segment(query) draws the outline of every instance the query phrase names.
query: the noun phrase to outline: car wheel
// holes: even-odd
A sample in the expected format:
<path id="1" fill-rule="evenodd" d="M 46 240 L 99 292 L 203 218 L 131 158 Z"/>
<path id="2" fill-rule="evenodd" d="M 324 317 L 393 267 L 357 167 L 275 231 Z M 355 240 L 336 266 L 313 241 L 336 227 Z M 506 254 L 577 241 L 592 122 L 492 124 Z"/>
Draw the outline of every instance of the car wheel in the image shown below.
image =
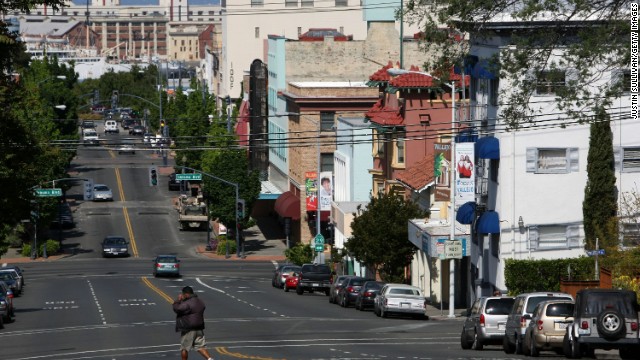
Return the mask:
<path id="1" fill-rule="evenodd" d="M 597 320 L 597 329 L 599 333 L 603 338 L 611 340 L 615 340 L 624 337 L 626 332 L 626 328 L 624 318 L 618 310 L 612 309 L 608 309 L 603 311 L 598 315 Z"/>
<path id="2" fill-rule="evenodd" d="M 581 358 L 582 353 L 580 347 L 580 345 L 574 340 L 570 341 L 569 342 L 570 349 L 569 356 L 570 358 L 577 359 Z"/>
<path id="3" fill-rule="evenodd" d="M 529 334 L 525 332 L 525 336 L 523 340 L 523 353 L 525 356 L 529 356 L 530 355 Z"/>
<path id="4" fill-rule="evenodd" d="M 349 301 L 346 295 L 344 295 L 341 301 L 341 306 L 344 307 L 348 307 L 349 305 Z"/>
<path id="5" fill-rule="evenodd" d="M 539 350 L 536 346 L 535 341 L 532 334 L 530 339 L 529 340 L 529 346 L 528 355 L 532 356 L 533 357 L 537 357 L 540 355 L 540 351 Z"/>
<path id="6" fill-rule="evenodd" d="M 520 336 L 516 335 L 515 353 L 518 354 L 523 354 L 523 348 L 522 339 Z"/>
<path id="7" fill-rule="evenodd" d="M 462 348 L 463 350 L 467 350 L 471 348 L 471 344 L 469 342 L 466 338 L 465 334 L 465 330 L 464 327 L 461 333 L 460 340 L 461 349 Z"/>
<path id="8" fill-rule="evenodd" d="M 380 308 L 380 316 L 384 318 L 386 318 L 388 316 L 387 312 L 385 312 L 383 308 Z"/>
<path id="9" fill-rule="evenodd" d="M 334 300 L 332 296 L 330 294 L 329 299 L 329 303 L 334 303 Z"/>
<path id="10" fill-rule="evenodd" d="M 508 337 L 506 334 L 505 335 L 503 338 L 503 351 L 507 354 L 513 354 L 515 351 L 515 346 L 509 342 Z"/>
<path id="11" fill-rule="evenodd" d="M 289 289 L 286 285 L 286 283 L 283 288 L 284 290 L 284 292 L 289 292 Z"/>
<path id="12" fill-rule="evenodd" d="M 296 292 L 298 295 L 302 295 L 304 291 L 303 290 L 300 286 L 297 286 L 296 288 Z"/>
<path id="13" fill-rule="evenodd" d="M 326 290 L 325 291 L 325 296 L 330 296 L 330 290 L 328 289 Z"/>
<path id="14" fill-rule="evenodd" d="M 471 346 L 473 350 L 481 350 L 483 349 L 483 345 L 481 341 L 478 336 L 477 331 L 474 331 L 474 335 L 473 339 L 472 346 Z"/>

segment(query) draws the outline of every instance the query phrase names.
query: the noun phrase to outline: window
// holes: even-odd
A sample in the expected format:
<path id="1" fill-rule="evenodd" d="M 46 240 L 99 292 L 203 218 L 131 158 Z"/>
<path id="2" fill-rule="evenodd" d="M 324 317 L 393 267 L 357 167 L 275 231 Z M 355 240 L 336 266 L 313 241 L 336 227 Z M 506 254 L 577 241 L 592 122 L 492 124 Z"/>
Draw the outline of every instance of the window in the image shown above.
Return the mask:
<path id="1" fill-rule="evenodd" d="M 321 172 L 333 172 L 334 168 L 334 154 L 332 153 L 322 153 L 321 156 L 321 161 L 320 168 Z"/>
<path id="2" fill-rule="evenodd" d="M 320 112 L 320 123 L 321 131 L 332 131 L 335 124 L 335 112 Z"/>
<path id="3" fill-rule="evenodd" d="M 285 0 L 285 7 L 298 7 L 298 0 Z"/>
<path id="4" fill-rule="evenodd" d="M 255 27 L 254 31 L 255 33 L 255 38 L 260 38 L 260 29 L 259 27 Z"/>
<path id="5" fill-rule="evenodd" d="M 314 1 L 312 0 L 301 0 L 301 7 L 314 7 Z"/>
<path id="6" fill-rule="evenodd" d="M 631 75 L 630 70 L 626 69 L 618 69 L 611 72 L 610 84 L 613 88 L 613 86 L 621 86 L 620 90 L 624 93 L 631 93 Z"/>
<path id="7" fill-rule="evenodd" d="M 348 0 L 335 0 L 335 6 L 338 7 L 344 7 L 348 6 Z"/>
<path id="8" fill-rule="evenodd" d="M 251 0 L 251 7 L 262 7 L 264 4 L 264 0 Z"/>
<path id="9" fill-rule="evenodd" d="M 526 157 L 527 165 L 526 163 L 527 172 L 542 173 L 554 173 L 558 174 L 563 173 L 575 172 L 579 171 L 578 157 L 579 153 L 577 148 L 527 148 Z"/>
<path id="10" fill-rule="evenodd" d="M 405 133 L 401 132 L 396 135 L 394 151 L 394 155 L 393 164 L 395 166 L 404 166 L 405 162 Z"/>
<path id="11" fill-rule="evenodd" d="M 491 79 L 489 83 L 490 88 L 489 95 L 489 104 L 493 106 L 498 106 L 499 86 L 499 79 L 495 78 L 497 79 Z"/>
<path id="12" fill-rule="evenodd" d="M 579 231 L 580 227 L 577 225 L 566 225 L 559 224 L 555 225 L 531 226 L 528 230 L 528 247 L 533 250 L 553 249 L 578 247 L 580 243 Z"/>
<path id="13" fill-rule="evenodd" d="M 640 172 L 640 146 L 633 147 L 614 147 L 614 152 L 615 166 L 617 170 L 624 172 Z"/>
<path id="14" fill-rule="evenodd" d="M 622 237 L 622 245 L 625 247 L 636 247 L 640 246 L 640 223 L 636 222 L 631 222 L 629 223 L 621 223 L 622 229 L 621 233 Z"/>
<path id="15" fill-rule="evenodd" d="M 375 129 L 373 132 L 373 154 L 371 154 L 375 157 L 379 157 L 383 155 L 384 155 L 384 133 L 379 132 Z"/>
<path id="16" fill-rule="evenodd" d="M 535 80 L 534 90 L 536 95 L 554 95 L 557 91 L 565 88 L 568 80 L 571 80 L 574 76 L 574 71 L 570 70 L 546 70 L 539 73 Z"/>

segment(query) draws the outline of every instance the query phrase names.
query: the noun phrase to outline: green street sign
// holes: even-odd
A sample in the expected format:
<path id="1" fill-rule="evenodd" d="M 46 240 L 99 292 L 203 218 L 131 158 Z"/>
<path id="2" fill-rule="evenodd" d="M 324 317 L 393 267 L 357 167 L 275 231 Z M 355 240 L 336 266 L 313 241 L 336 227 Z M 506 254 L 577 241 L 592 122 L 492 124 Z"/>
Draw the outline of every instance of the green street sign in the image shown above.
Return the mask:
<path id="1" fill-rule="evenodd" d="M 202 179 L 202 174 L 200 173 L 180 173 L 176 174 L 176 180 L 179 181 L 201 181 Z"/>
<path id="2" fill-rule="evenodd" d="M 318 252 L 324 251 L 324 246 L 325 240 L 322 234 L 317 234 L 315 237 L 314 241 L 315 245 L 315 251 Z"/>
<path id="3" fill-rule="evenodd" d="M 49 188 L 47 189 L 35 189 L 36 191 L 36 195 L 39 197 L 58 197 L 62 196 L 62 190 L 59 188 Z"/>

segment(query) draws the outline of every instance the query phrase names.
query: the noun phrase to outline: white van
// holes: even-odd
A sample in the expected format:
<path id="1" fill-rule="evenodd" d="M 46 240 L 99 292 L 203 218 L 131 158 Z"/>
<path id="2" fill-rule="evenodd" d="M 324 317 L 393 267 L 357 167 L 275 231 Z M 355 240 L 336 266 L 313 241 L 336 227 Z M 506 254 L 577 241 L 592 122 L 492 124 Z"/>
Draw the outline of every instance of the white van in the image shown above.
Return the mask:
<path id="1" fill-rule="evenodd" d="M 106 120 L 104 126 L 104 133 L 119 133 L 119 130 L 117 122 L 114 120 Z"/>
<path id="2" fill-rule="evenodd" d="M 83 141 L 85 145 L 97 145 L 99 142 L 99 138 L 97 132 L 93 129 L 84 129 L 83 132 Z"/>

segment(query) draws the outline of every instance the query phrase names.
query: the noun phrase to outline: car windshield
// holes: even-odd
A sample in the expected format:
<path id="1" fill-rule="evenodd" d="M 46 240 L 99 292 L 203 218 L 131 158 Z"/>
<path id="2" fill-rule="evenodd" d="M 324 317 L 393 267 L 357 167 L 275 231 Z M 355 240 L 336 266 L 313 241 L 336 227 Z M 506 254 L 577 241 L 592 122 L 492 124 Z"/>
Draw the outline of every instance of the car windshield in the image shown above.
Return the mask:
<path id="1" fill-rule="evenodd" d="M 94 189 L 96 191 L 109 191 L 109 188 L 106 186 L 95 186 Z"/>
<path id="2" fill-rule="evenodd" d="M 514 303 L 515 299 L 511 298 L 501 298 L 497 299 L 488 299 L 487 301 L 485 313 L 493 315 L 507 315 L 509 314 Z"/>
<path id="3" fill-rule="evenodd" d="M 350 285 L 355 286 L 362 286 L 366 281 L 367 283 L 368 279 L 352 279 L 350 283 Z"/>
<path id="4" fill-rule="evenodd" d="M 395 288 L 394 288 L 392 288 L 391 290 L 390 288 L 389 294 L 402 295 L 414 295 L 418 296 L 420 295 L 420 291 L 416 289 Z"/>
<path id="5" fill-rule="evenodd" d="M 111 238 L 113 239 L 109 239 L 105 240 L 105 243 L 109 245 L 125 245 L 126 243 L 125 239 L 121 238 Z"/>
<path id="6" fill-rule="evenodd" d="M 556 303 L 554 304 L 548 304 L 546 311 L 546 316 L 561 317 L 571 317 L 574 309 L 574 304 L 570 303 Z"/>
<path id="7" fill-rule="evenodd" d="M 9 281 L 13 280 L 13 276 L 9 273 L 7 272 L 2 272 L 4 273 L 0 273 L 0 280 L 6 281 L 10 280 Z"/>
<path id="8" fill-rule="evenodd" d="M 543 301 L 552 300 L 571 300 L 573 299 L 567 297 L 549 296 L 540 296 L 536 297 L 533 297 L 529 298 L 529 300 L 527 304 L 526 311 L 529 314 L 533 313 L 534 310 L 537 305 Z"/>
<path id="9" fill-rule="evenodd" d="M 627 295 L 623 294 L 603 292 L 604 293 L 590 293 L 586 301 L 584 314 L 596 315 L 607 309 L 616 309 L 626 316 L 633 317 L 637 316 L 636 309 L 634 309 L 635 300 L 631 294 Z"/>
<path id="10" fill-rule="evenodd" d="M 378 282 L 369 282 L 365 285 L 367 289 L 378 290 L 382 288 L 383 284 Z"/>
<path id="11" fill-rule="evenodd" d="M 158 263 L 175 263 L 177 262 L 177 258 L 173 257 L 159 257 L 157 260 Z"/>

